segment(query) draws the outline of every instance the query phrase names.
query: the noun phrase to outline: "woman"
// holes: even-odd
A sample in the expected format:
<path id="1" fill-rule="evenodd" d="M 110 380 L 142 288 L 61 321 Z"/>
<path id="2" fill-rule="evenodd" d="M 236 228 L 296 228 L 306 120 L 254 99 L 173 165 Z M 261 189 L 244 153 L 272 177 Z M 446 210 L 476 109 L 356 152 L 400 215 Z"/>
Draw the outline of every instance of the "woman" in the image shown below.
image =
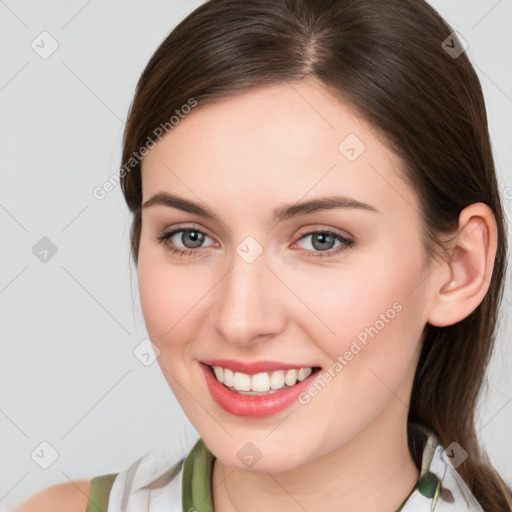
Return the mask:
<path id="1" fill-rule="evenodd" d="M 194 11 L 171 32 L 152 56 L 139 81 L 126 126 L 120 175 L 123 193 L 133 216 L 131 240 L 145 322 L 165 377 L 201 438 L 185 460 L 169 462 L 149 454 L 119 473 L 94 478 L 81 499 L 71 497 L 66 510 L 137 511 L 371 510 L 416 512 L 429 510 L 511 511 L 512 493 L 479 447 L 474 422 L 475 407 L 494 342 L 506 266 L 507 241 L 480 84 L 460 39 L 427 3 L 417 0 L 210 0 Z"/>

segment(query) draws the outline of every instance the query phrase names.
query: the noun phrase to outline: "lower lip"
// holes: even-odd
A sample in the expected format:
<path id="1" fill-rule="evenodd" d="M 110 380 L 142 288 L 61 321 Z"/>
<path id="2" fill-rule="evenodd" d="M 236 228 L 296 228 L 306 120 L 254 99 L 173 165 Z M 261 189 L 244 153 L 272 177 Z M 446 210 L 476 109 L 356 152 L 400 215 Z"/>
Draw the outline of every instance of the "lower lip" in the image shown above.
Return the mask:
<path id="1" fill-rule="evenodd" d="M 320 371 L 316 371 L 307 378 L 295 385 L 272 393 L 272 394 L 259 396 L 251 395 L 244 395 L 232 391 L 218 381 L 213 374 L 211 368 L 203 363 L 199 363 L 205 376 L 206 382 L 210 393 L 219 406 L 227 412 L 234 415 L 244 417 L 264 417 L 276 414 L 285 409 L 297 400 L 298 396 L 308 388 L 320 373 Z"/>

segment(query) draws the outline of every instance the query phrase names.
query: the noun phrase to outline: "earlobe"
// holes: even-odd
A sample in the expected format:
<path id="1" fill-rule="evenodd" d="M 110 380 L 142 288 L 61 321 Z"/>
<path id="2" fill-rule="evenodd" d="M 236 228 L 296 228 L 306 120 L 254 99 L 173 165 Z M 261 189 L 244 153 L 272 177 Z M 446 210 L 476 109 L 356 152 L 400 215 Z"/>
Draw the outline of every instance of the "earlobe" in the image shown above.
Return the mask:
<path id="1" fill-rule="evenodd" d="M 497 245 L 497 227 L 494 215 L 491 209 L 483 203 L 475 203 L 463 209 L 459 216 L 459 231 L 452 241 L 449 260 L 444 261 L 435 272 L 438 278 L 432 280 L 434 297 L 427 321 L 433 325 L 441 327 L 455 324 L 470 315 L 482 301 L 489 287 L 495 260 Z M 447 267 L 449 271 L 449 278 L 446 280 Z"/>

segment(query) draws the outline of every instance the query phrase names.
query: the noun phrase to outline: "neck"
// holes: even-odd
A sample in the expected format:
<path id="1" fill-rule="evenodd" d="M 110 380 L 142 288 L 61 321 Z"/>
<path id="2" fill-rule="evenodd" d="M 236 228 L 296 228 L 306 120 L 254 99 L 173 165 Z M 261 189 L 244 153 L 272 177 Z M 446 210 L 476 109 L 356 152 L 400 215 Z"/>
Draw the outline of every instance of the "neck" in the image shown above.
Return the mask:
<path id="1" fill-rule="evenodd" d="M 383 422 L 381 418 L 368 426 L 346 444 L 291 470 L 277 473 L 256 473 L 226 466 L 217 458 L 215 462 L 212 481 L 214 509 L 224 512 L 268 512 L 278 510 L 282 512 L 302 512 L 306 510 L 349 510 L 353 512 L 373 510 L 394 512 L 412 490 L 419 476 L 419 472 L 409 452 L 407 438 L 407 418 L 402 415 L 397 423 L 395 414 L 394 421 Z"/>

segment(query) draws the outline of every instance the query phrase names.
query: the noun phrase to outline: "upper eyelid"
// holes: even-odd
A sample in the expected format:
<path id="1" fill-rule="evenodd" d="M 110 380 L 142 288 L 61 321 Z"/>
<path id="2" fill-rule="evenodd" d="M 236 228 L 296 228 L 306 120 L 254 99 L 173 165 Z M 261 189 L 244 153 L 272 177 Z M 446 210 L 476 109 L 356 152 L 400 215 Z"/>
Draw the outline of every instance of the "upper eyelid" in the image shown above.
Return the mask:
<path id="1" fill-rule="evenodd" d="M 335 228 L 325 227 L 315 227 L 311 228 L 307 228 L 303 230 L 302 229 L 298 232 L 301 237 L 304 236 L 319 232 L 329 232 L 336 235 L 346 239 L 351 239 L 355 238 L 351 234 L 339 232 L 339 230 Z"/>
<path id="2" fill-rule="evenodd" d="M 198 231 L 204 234 L 210 238 L 212 240 L 216 240 L 214 239 L 216 238 L 209 234 L 208 230 L 207 230 L 193 226 L 180 226 L 180 227 L 169 229 L 164 229 L 162 234 L 169 235 L 172 233 L 172 237 L 173 236 L 180 232 L 185 231 Z"/>

